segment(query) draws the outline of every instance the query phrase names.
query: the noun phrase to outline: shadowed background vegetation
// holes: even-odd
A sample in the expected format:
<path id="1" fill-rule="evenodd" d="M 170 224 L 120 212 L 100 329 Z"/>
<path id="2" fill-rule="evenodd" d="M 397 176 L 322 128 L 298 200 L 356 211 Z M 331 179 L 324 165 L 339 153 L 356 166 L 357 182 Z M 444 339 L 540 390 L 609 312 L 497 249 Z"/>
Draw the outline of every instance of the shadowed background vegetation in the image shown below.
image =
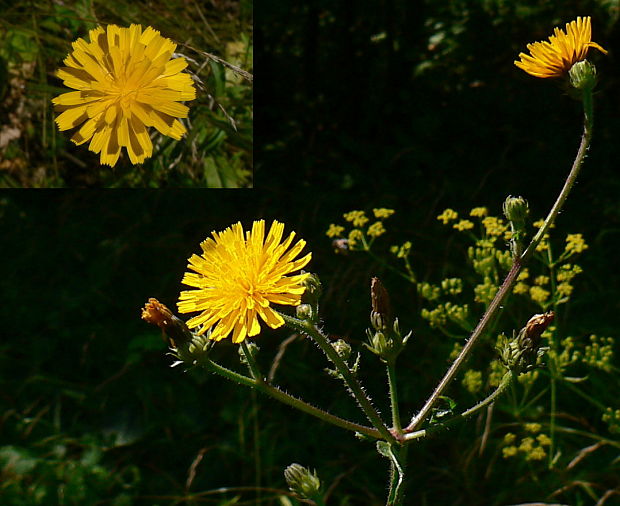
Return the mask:
<path id="1" fill-rule="evenodd" d="M 82 0 L 74 2 L 44 1 L 0 2 L 0 187 L 231 187 L 250 186 L 252 182 L 252 82 L 214 58 L 218 58 L 252 73 L 252 2 L 245 0 L 210 2 L 182 1 L 164 2 L 105 2 Z M 99 155 L 89 151 L 86 145 L 76 146 L 69 140 L 73 132 L 58 132 L 50 99 L 69 90 L 53 74 L 72 49 L 70 43 L 80 37 L 88 37 L 88 29 L 113 23 L 124 27 L 134 23 L 153 27 L 178 44 L 177 53 L 186 57 L 197 88 L 197 99 L 189 102 L 190 112 L 186 125 L 189 133 L 180 141 L 157 134 L 153 138 L 154 154 L 141 165 L 133 166 L 126 155 L 113 167 L 99 165 Z"/>
<path id="2" fill-rule="evenodd" d="M 363 255 L 335 256 L 324 231 L 350 209 L 395 208 L 398 213 L 387 222 L 388 234 L 376 243 L 379 248 L 412 239 L 414 268 L 422 281 L 467 275 L 466 244 L 435 219 L 446 206 L 464 212 L 483 204 L 498 216 L 506 194 L 525 196 L 536 219 L 548 210 L 574 157 L 581 129 L 581 108 L 556 83 L 534 79 L 511 64 L 527 42 L 545 39 L 553 28 L 584 14 L 593 16 L 594 40 L 610 51 L 608 57 L 593 56 L 602 80 L 595 97 L 595 133 L 590 155 L 553 235 L 561 243 L 566 233 L 582 232 L 590 247 L 580 262 L 585 274 L 576 282 L 574 299 L 557 318 L 581 341 L 591 334 L 619 337 L 620 277 L 614 266 L 620 242 L 618 123 L 617 4 L 613 2 L 525 2 L 501 1 L 336 3 L 316 0 L 299 4 L 265 3 L 256 11 L 262 81 L 257 90 L 259 112 L 257 180 L 261 191 L 222 195 L 182 191 L 152 192 L 2 194 L 0 263 L 4 268 L 0 309 L 3 337 L 0 355 L 0 470 L 7 504 L 83 504 L 288 504 L 282 470 L 293 461 L 316 469 L 330 492 L 329 504 L 383 504 L 387 465 L 371 444 L 202 372 L 172 369 L 158 330 L 139 320 L 139 309 L 150 296 L 174 307 L 187 259 L 209 233 L 239 221 L 278 218 L 307 241 L 314 258 L 309 268 L 320 275 L 326 289 L 321 309 L 326 330 L 360 348 L 368 322 L 368 278 L 378 274 L 389 289 L 402 326 L 415 330 L 399 372 L 404 416 L 414 412 L 445 368 L 453 343 L 429 328 L 419 315 L 421 303 L 414 289 Z M 484 419 L 476 419 L 411 447 L 407 504 L 501 505 L 540 501 L 565 504 L 594 504 L 617 485 L 617 438 L 600 419 L 600 411 L 566 388 L 557 392 L 562 423 L 595 434 L 598 440 L 564 435 L 560 459 L 550 471 L 546 463 L 501 458 L 501 436 L 538 416 L 547 418 L 547 394 L 532 405 L 528 419 L 517 419 L 504 401 L 496 407 L 492 434 L 481 452 Z M 363 422 L 352 402 L 323 371 L 325 360 L 310 343 L 299 339 L 289 346 L 275 378 L 283 387 L 339 414 Z M 583 388 L 600 404 L 617 408 L 618 375 L 593 372 Z M 363 351 L 361 373 L 374 399 L 381 399 L 387 387 L 381 367 Z M 284 329 L 260 335 L 261 357 L 265 368 L 289 332 Z M 223 341 L 216 349 L 216 359 L 236 368 L 237 348 Z M 536 309 L 522 304 L 512 316 L 521 322 Z M 490 359 L 492 347 L 480 348 L 477 361 Z M 476 399 L 460 396 L 462 408 Z M 378 400 L 382 414 L 390 408 Z M 512 319 L 501 328 L 510 332 Z"/>

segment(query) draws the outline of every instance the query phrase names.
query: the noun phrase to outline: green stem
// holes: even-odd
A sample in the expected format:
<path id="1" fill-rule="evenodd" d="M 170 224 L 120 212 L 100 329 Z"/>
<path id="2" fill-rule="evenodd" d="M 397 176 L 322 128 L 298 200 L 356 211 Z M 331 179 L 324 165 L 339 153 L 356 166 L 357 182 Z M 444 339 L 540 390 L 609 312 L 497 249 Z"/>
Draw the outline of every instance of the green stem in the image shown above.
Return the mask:
<path id="1" fill-rule="evenodd" d="M 389 459 L 390 457 L 390 476 L 389 491 L 386 506 L 400 506 L 403 504 L 404 494 L 404 488 L 405 468 L 408 447 L 395 447 L 395 445 L 391 445 Z"/>
<path id="2" fill-rule="evenodd" d="M 341 375 L 345 383 L 355 398 L 364 413 L 372 424 L 380 433 L 383 439 L 391 443 L 396 441 L 378 412 L 372 404 L 371 400 L 362 387 L 357 379 L 351 372 L 349 368 L 331 344 L 318 328 L 310 322 L 298 319 L 282 313 L 279 313 L 283 318 L 288 326 L 307 335 L 314 340 L 323 351 L 336 368 Z"/>
<path id="3" fill-rule="evenodd" d="M 392 425 L 397 434 L 401 434 L 402 430 L 399 411 L 396 378 L 396 374 L 395 359 L 387 362 L 386 366 L 388 378 L 390 398 L 392 417 Z"/>
<path id="4" fill-rule="evenodd" d="M 450 367 L 420 411 L 412 418 L 410 423 L 403 431 L 411 432 L 420 427 L 427 417 L 436 401 L 442 394 L 445 389 L 452 381 L 463 363 L 480 337 L 486 330 L 501 308 L 504 300 L 512 290 L 513 286 L 522 267 L 531 257 L 540 241 L 555 219 L 572 188 L 583 163 L 591 139 L 593 122 L 592 95 L 592 90 L 583 90 L 584 128 L 579 148 L 571 169 L 562 189 L 542 226 L 532 240 L 520 258 L 515 258 L 512 266 L 503 283 L 498 290 L 493 300 L 459 355 Z"/>
<path id="5" fill-rule="evenodd" d="M 299 410 L 316 417 L 324 421 L 348 430 L 360 433 L 375 439 L 380 439 L 382 435 L 378 430 L 343 419 L 305 402 L 267 383 L 260 379 L 253 379 L 226 368 L 208 359 L 204 359 L 199 362 L 199 365 L 232 381 L 241 385 L 253 388 L 272 397 L 277 400 Z"/>
<path id="6" fill-rule="evenodd" d="M 260 371 L 257 363 L 254 356 L 248 347 L 244 339 L 241 343 L 241 347 L 244 355 L 247 362 L 248 367 L 253 378 L 258 381 L 263 381 L 263 377 Z"/>
<path id="7" fill-rule="evenodd" d="M 496 400 L 511 384 L 515 376 L 512 371 L 507 371 L 504 375 L 498 387 L 486 398 L 467 410 L 449 419 L 431 426 L 426 429 L 416 431 L 405 434 L 404 441 L 407 442 L 439 432 L 448 428 L 465 419 L 470 417 Z"/>

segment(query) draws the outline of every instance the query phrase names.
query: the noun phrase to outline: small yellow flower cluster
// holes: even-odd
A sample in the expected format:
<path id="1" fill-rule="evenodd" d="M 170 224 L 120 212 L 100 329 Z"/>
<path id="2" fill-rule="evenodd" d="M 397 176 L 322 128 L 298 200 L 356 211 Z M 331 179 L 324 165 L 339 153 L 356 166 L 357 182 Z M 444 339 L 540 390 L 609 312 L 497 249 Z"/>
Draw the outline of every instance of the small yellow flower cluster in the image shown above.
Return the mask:
<path id="1" fill-rule="evenodd" d="M 394 245 L 390 247 L 390 252 L 398 258 L 405 258 L 410 255 L 412 244 L 410 241 L 407 241 L 400 246 Z"/>
<path id="2" fill-rule="evenodd" d="M 456 295 L 461 293 L 463 289 L 463 283 L 462 279 L 458 278 L 447 278 L 441 281 L 441 287 L 445 294 Z"/>
<path id="3" fill-rule="evenodd" d="M 516 294 L 524 295 L 529 293 L 530 288 L 526 283 L 522 282 L 517 282 L 514 287 L 513 289 L 513 293 Z"/>
<path id="4" fill-rule="evenodd" d="M 488 306 L 494 297 L 498 289 L 497 285 L 488 277 L 485 276 L 484 283 L 477 285 L 474 289 L 475 297 L 474 301 L 482 303 Z"/>
<path id="5" fill-rule="evenodd" d="M 434 310 L 422 309 L 421 313 L 421 317 L 429 321 L 431 328 L 436 328 L 445 327 L 449 320 L 459 325 L 460 327 L 469 329 L 470 325 L 467 321 L 469 314 L 469 307 L 467 304 L 459 305 L 448 302 L 444 304 L 439 304 Z"/>
<path id="6" fill-rule="evenodd" d="M 393 215 L 396 211 L 386 208 L 375 208 L 373 211 L 374 217 L 380 221 L 373 222 L 366 230 L 362 230 L 370 221 L 365 212 L 361 210 L 354 210 L 343 214 L 344 219 L 354 227 L 349 232 L 347 236 L 348 244 L 348 249 L 369 250 L 372 240 L 384 234 L 386 230 L 381 220 L 388 218 Z M 330 224 L 326 234 L 329 238 L 339 238 L 345 235 L 346 226 L 334 224 Z M 370 238 L 370 241 L 366 241 L 366 237 Z"/>
<path id="7" fill-rule="evenodd" d="M 569 282 L 577 275 L 583 272 L 582 268 L 579 265 L 565 264 L 560 266 L 557 273 L 556 278 L 558 282 Z"/>
<path id="8" fill-rule="evenodd" d="M 336 238 L 341 237 L 345 229 L 346 228 L 340 225 L 330 224 L 328 229 L 326 233 L 327 236 L 331 238 Z"/>
<path id="9" fill-rule="evenodd" d="M 481 221 L 485 229 L 487 236 L 495 237 L 502 236 L 508 229 L 508 227 L 502 219 L 497 217 L 487 216 Z"/>
<path id="10" fill-rule="evenodd" d="M 345 220 L 352 223 L 354 227 L 363 227 L 370 219 L 365 215 L 364 211 L 355 210 L 344 214 L 343 216 Z"/>
<path id="11" fill-rule="evenodd" d="M 417 288 L 418 294 L 425 299 L 429 301 L 437 300 L 441 295 L 441 291 L 439 286 L 431 284 L 427 282 L 421 282 L 423 283 L 418 283 Z"/>
<path id="12" fill-rule="evenodd" d="M 463 379 L 462 384 L 466 389 L 470 393 L 474 394 L 480 391 L 482 387 L 483 383 L 482 378 L 482 372 L 471 369 L 466 371 Z"/>
<path id="13" fill-rule="evenodd" d="M 373 237 L 378 237 L 384 234 L 386 231 L 384 227 L 382 222 L 378 221 L 369 226 L 368 230 L 367 231 L 368 236 Z"/>
<path id="14" fill-rule="evenodd" d="M 548 276 L 540 275 L 541 276 L 537 276 L 534 280 L 534 284 L 541 286 L 549 283 L 550 279 Z"/>
<path id="15" fill-rule="evenodd" d="M 394 214 L 395 212 L 394 210 L 385 208 L 374 208 L 373 211 L 375 218 L 379 219 L 383 219 L 388 218 Z"/>
<path id="16" fill-rule="evenodd" d="M 474 226 L 474 224 L 470 221 L 465 219 L 461 219 L 458 223 L 453 224 L 453 228 L 454 228 L 460 231 L 471 230 Z"/>
<path id="17" fill-rule="evenodd" d="M 554 361 L 559 372 L 561 373 L 569 366 L 579 360 L 581 353 L 575 349 L 575 343 L 573 338 L 569 336 L 561 340 L 559 349 L 557 350 L 551 349 L 548 353 L 550 360 Z M 546 336 L 544 332 L 542 336 Z"/>
<path id="18" fill-rule="evenodd" d="M 452 361 L 456 359 L 462 350 L 463 349 L 463 345 L 459 342 L 455 342 L 453 346 L 453 348 L 449 355 L 448 359 Z"/>
<path id="19" fill-rule="evenodd" d="M 577 254 L 582 252 L 587 249 L 588 249 L 588 245 L 586 244 L 582 234 L 568 234 L 566 238 L 566 242 L 565 251 L 567 255 Z"/>
<path id="20" fill-rule="evenodd" d="M 590 344 L 586 345 L 583 358 L 583 362 L 591 366 L 607 372 L 611 372 L 613 368 L 613 349 L 615 341 L 612 337 L 604 338 L 600 338 L 595 335 L 590 335 Z"/>
<path id="21" fill-rule="evenodd" d="M 470 216 L 482 218 L 488 215 L 488 209 L 485 207 L 475 207 L 477 208 L 473 208 L 470 212 Z"/>
<path id="22" fill-rule="evenodd" d="M 608 406 L 602 416 L 602 421 L 608 425 L 608 429 L 610 433 L 620 433 L 620 409 L 615 410 Z"/>
<path id="23" fill-rule="evenodd" d="M 551 440 L 546 434 L 542 433 L 538 434 L 535 438 L 531 436 L 527 436 L 523 437 L 517 446 L 517 436 L 513 433 L 507 433 L 504 437 L 503 442 L 506 446 L 502 447 L 502 453 L 504 458 L 508 458 L 513 457 L 520 453 L 524 457 L 526 461 L 539 461 L 545 458 L 547 455 L 545 448 L 551 445 Z M 541 427 L 539 423 L 525 424 L 525 431 L 532 433 L 539 432 Z"/>
<path id="24" fill-rule="evenodd" d="M 539 286 L 531 286 L 529 291 L 531 300 L 538 304 L 546 310 L 546 306 L 545 304 L 548 300 L 551 293 L 543 288 Z"/>
<path id="25" fill-rule="evenodd" d="M 357 244 L 359 242 L 363 240 L 363 234 L 361 230 L 357 229 L 354 229 L 350 231 L 348 238 L 349 246 L 350 248 L 354 248 Z"/>
<path id="26" fill-rule="evenodd" d="M 443 222 L 444 225 L 448 224 L 450 221 L 455 220 L 458 218 L 458 213 L 453 210 L 448 208 L 443 211 L 437 218 L 438 220 Z"/>

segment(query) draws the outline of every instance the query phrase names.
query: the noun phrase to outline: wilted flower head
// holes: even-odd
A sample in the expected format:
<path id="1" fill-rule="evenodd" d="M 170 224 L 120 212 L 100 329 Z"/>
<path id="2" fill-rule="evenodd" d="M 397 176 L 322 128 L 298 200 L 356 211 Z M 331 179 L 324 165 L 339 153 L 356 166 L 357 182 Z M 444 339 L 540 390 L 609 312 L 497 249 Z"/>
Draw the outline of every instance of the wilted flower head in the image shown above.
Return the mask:
<path id="1" fill-rule="evenodd" d="M 526 45 L 531 54 L 519 53 L 520 61 L 514 61 L 515 65 L 531 75 L 542 78 L 560 77 L 570 70 L 574 64 L 586 58 L 589 48 L 593 47 L 606 54 L 606 50 L 596 43 L 591 41 L 591 18 L 587 17 L 579 17 L 574 21 L 566 24 L 566 31 L 554 27 L 554 35 L 549 36 L 549 41 L 536 42 Z"/>
<path id="2" fill-rule="evenodd" d="M 81 126 L 71 139 L 75 144 L 80 145 L 90 140 L 89 149 L 100 154 L 100 163 L 113 166 L 117 163 L 122 146 L 126 148 L 132 163 L 141 163 L 152 154 L 152 144 L 147 128 L 153 126 L 163 134 L 178 140 L 186 133 L 186 129 L 178 119 L 188 117 L 188 107 L 178 102 L 194 99 L 196 95 L 191 76 L 181 71 L 188 65 L 183 57 L 170 60 L 176 48 L 176 44 L 160 35 L 159 31 L 149 27 L 142 31 L 141 25 L 132 24 L 129 28 L 121 28 L 115 25 L 108 25 L 106 29 L 99 27 L 89 31 L 90 43 L 81 38 L 73 42 L 73 51 L 64 61 L 66 67 L 61 67 L 57 73 L 67 87 L 79 90 L 62 94 L 52 100 L 56 110 L 62 113 L 55 119 L 60 131 Z"/>
<path id="3" fill-rule="evenodd" d="M 260 333 L 259 316 L 270 328 L 277 328 L 284 324 L 284 319 L 269 305 L 276 304 L 298 306 L 305 289 L 303 283 L 309 273 L 286 276 L 304 267 L 311 259 L 310 253 L 296 260 L 306 242 L 301 240 L 291 247 L 295 235 L 294 231 L 282 242 L 284 224 L 274 221 L 265 239 L 265 220 L 254 221 L 251 231 L 244 233 L 241 223 L 237 223 L 221 232 L 213 232 L 212 236 L 201 243 L 202 255 L 192 255 L 187 266 L 193 271 L 185 274 L 182 283 L 196 289 L 181 292 L 178 307 L 180 312 L 185 313 L 200 311 L 200 314 L 190 319 L 186 324 L 191 328 L 200 327 L 197 334 L 201 334 L 214 325 L 210 339 L 220 340 L 233 333 L 232 339 L 235 344 Z"/>

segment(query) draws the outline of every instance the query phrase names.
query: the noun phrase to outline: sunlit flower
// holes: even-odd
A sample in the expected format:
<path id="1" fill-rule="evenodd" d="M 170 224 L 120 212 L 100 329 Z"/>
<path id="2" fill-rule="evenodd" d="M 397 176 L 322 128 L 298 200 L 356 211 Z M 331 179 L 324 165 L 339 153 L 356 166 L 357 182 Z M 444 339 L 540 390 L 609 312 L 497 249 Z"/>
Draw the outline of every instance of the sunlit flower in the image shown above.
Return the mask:
<path id="1" fill-rule="evenodd" d="M 378 237 L 384 234 L 386 231 L 384 227 L 382 222 L 378 221 L 371 225 L 369 227 L 367 231 L 368 236 L 373 237 Z"/>
<path id="2" fill-rule="evenodd" d="M 591 41 L 591 18 L 587 17 L 578 17 L 577 20 L 566 24 L 566 31 L 554 27 L 554 35 L 549 36 L 549 41 L 535 42 L 527 45 L 530 55 L 523 53 L 519 54 L 520 61 L 514 61 L 515 65 L 531 75 L 540 78 L 560 77 L 564 74 L 576 63 L 586 58 L 589 48 L 593 47 L 606 54 L 606 50 L 596 43 Z"/>
<path id="3" fill-rule="evenodd" d="M 188 107 L 178 102 L 196 99 L 196 92 L 190 75 L 181 71 L 188 65 L 184 58 L 171 59 L 177 45 L 169 39 L 162 37 L 158 31 L 150 27 L 142 31 L 142 26 L 133 24 L 128 28 L 121 28 L 115 25 L 108 25 L 106 29 L 99 27 L 89 31 L 90 43 L 81 38 L 73 43 L 73 51 L 64 61 L 66 67 L 61 67 L 57 73 L 67 87 L 79 90 L 62 94 L 52 100 L 60 114 L 55 120 L 61 131 L 81 126 L 71 139 L 75 144 L 80 145 L 90 140 L 89 149 L 100 154 L 100 163 L 113 166 L 117 163 L 122 146 L 126 148 L 132 163 L 141 163 L 152 154 L 153 147 L 147 127 L 154 127 L 163 134 L 178 140 L 186 133 L 186 129 L 177 118 L 187 118 Z"/>
<path id="4" fill-rule="evenodd" d="M 364 211 L 355 210 L 344 214 L 343 216 L 345 220 L 352 223 L 356 227 L 362 227 L 370 220 L 365 215 Z"/>
<path id="5" fill-rule="evenodd" d="M 300 240 L 291 247 L 295 235 L 294 231 L 282 242 L 284 225 L 274 220 L 265 240 L 265 220 L 253 222 L 252 230 L 245 233 L 240 222 L 220 232 L 213 232 L 212 236 L 201 243 L 202 255 L 193 255 L 189 260 L 188 268 L 195 272 L 187 272 L 181 282 L 196 289 L 181 292 L 178 304 L 180 313 L 201 312 L 186 323 L 191 328 L 199 327 L 198 334 L 202 334 L 214 325 L 210 338 L 218 341 L 227 337 L 232 332 L 232 339 L 236 344 L 261 332 L 258 316 L 271 328 L 277 328 L 284 324 L 284 320 L 270 305 L 277 304 L 297 306 L 305 289 L 302 283 L 309 273 L 286 276 L 304 267 L 311 259 L 311 253 L 295 260 L 305 245 L 305 240 Z"/>
<path id="6" fill-rule="evenodd" d="M 329 238 L 340 237 L 345 229 L 345 227 L 339 225 L 331 224 L 330 224 L 326 234 Z"/>
<path id="7" fill-rule="evenodd" d="M 443 222 L 444 225 L 448 224 L 449 221 L 454 220 L 458 218 L 458 213 L 453 210 L 448 208 L 449 209 L 446 209 L 439 215 L 437 217 L 438 220 Z"/>

